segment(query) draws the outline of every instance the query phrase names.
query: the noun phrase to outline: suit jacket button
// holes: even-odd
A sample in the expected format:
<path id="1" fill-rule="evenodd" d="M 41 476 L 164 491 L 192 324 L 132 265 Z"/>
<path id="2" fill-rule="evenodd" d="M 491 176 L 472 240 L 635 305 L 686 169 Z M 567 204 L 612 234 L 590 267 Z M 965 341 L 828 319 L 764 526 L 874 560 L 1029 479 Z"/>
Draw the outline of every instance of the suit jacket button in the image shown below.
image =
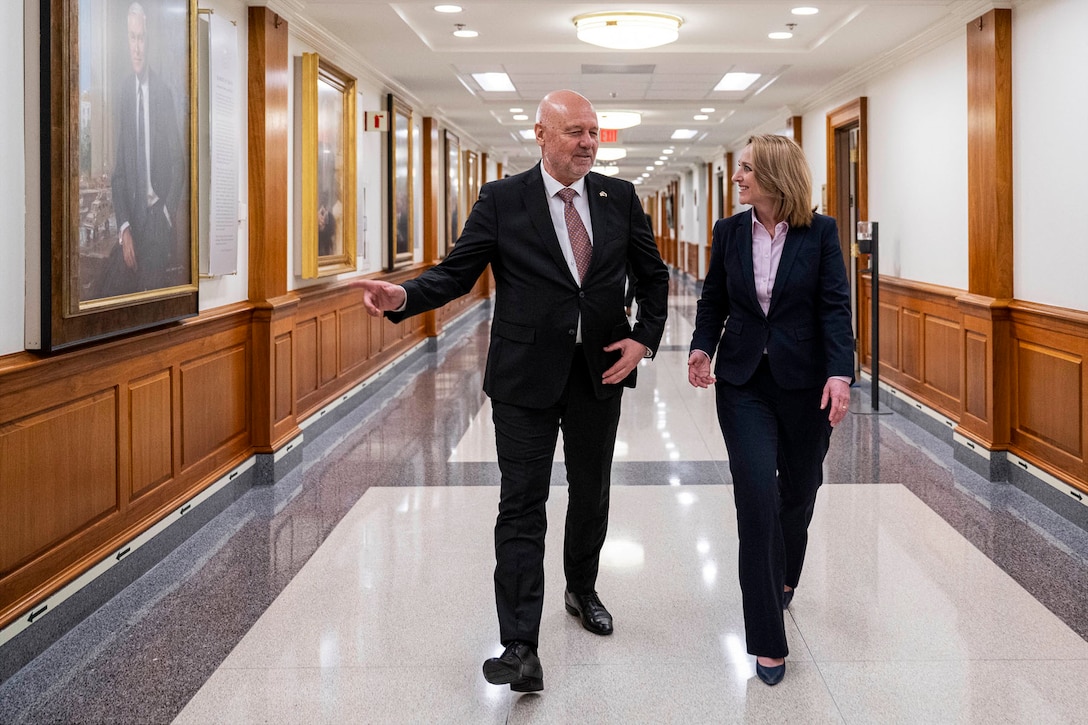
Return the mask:
<path id="1" fill-rule="evenodd" d="M 569 328 L 568 333 L 571 336 L 575 336 L 576 334 L 576 330 L 574 329 L 570 329 Z"/>
<path id="2" fill-rule="evenodd" d="M 586 297 L 585 296 L 584 290 L 579 292 L 579 297 L 582 298 Z"/>

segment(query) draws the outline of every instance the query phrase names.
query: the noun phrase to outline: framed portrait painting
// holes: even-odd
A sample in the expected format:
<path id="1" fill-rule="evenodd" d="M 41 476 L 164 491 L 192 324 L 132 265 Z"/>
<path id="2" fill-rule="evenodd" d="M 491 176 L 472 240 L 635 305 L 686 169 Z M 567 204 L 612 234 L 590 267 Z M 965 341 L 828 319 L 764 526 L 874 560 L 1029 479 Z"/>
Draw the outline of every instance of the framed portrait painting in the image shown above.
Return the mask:
<path id="1" fill-rule="evenodd" d="M 463 216 L 462 209 L 461 176 L 460 149 L 459 138 L 447 129 L 445 135 L 446 177 L 446 238 L 445 253 L 449 252 L 456 242 L 461 230 Z"/>
<path id="2" fill-rule="evenodd" d="M 41 269 L 42 349 L 50 351 L 174 321 L 197 313 L 196 176 L 196 6 L 194 0 L 46 0 L 42 5 L 42 236 Z"/>
<path id="3" fill-rule="evenodd" d="M 412 109 L 393 94 L 388 94 L 389 125 L 388 140 L 388 176 L 389 182 L 388 205 L 389 231 L 388 266 L 391 270 L 411 263 L 414 245 L 414 174 Z"/>
<path id="4" fill-rule="evenodd" d="M 356 145 L 355 79 L 313 53 L 303 53 L 301 79 L 301 179 L 302 277 L 312 278 L 356 269 Z"/>

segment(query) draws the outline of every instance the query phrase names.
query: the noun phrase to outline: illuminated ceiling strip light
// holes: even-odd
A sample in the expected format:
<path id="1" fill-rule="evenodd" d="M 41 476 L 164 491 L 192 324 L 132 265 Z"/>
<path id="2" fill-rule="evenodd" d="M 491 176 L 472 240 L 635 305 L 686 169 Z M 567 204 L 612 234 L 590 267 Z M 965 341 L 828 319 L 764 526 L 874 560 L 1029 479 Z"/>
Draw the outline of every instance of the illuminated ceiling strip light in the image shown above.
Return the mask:
<path id="1" fill-rule="evenodd" d="M 482 90 L 489 92 L 512 92 L 517 90 L 505 72 L 487 72 L 485 73 L 473 73 L 472 76 L 479 85 Z"/>
<path id="2" fill-rule="evenodd" d="M 745 90 L 753 84 L 761 75 L 757 73 L 735 72 L 730 72 L 725 74 L 714 88 L 715 91 L 741 91 Z"/>

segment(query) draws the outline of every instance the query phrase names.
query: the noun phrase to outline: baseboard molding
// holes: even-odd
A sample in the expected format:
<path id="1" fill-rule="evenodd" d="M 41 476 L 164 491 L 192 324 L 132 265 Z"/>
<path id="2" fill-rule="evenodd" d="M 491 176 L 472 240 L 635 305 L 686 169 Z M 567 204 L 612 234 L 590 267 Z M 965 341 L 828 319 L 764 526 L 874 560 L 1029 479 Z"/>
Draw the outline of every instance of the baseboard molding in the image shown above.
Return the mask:
<path id="1" fill-rule="evenodd" d="M 955 431 L 956 423 L 941 413 L 917 401 L 903 391 L 879 381 L 880 402 L 941 440 L 947 441 L 952 447 L 954 459 L 991 482 L 1006 483 L 1017 487 L 1068 521 L 1088 532 L 1088 496 L 1023 458 L 1007 451 L 989 449 Z M 871 382 L 869 374 L 862 373 L 862 377 Z"/>

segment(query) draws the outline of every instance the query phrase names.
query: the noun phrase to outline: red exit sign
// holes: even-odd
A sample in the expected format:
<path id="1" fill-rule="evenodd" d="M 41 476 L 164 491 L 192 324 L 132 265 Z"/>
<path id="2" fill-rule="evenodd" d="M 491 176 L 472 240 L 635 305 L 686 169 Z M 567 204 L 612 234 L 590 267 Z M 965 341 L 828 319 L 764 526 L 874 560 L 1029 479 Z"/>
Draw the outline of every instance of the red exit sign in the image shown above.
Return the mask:
<path id="1" fill-rule="evenodd" d="M 602 143 L 615 143 L 618 139 L 618 129 L 599 129 L 599 141 Z"/>

